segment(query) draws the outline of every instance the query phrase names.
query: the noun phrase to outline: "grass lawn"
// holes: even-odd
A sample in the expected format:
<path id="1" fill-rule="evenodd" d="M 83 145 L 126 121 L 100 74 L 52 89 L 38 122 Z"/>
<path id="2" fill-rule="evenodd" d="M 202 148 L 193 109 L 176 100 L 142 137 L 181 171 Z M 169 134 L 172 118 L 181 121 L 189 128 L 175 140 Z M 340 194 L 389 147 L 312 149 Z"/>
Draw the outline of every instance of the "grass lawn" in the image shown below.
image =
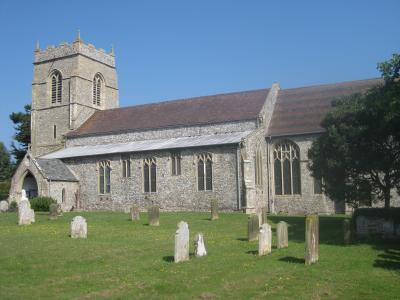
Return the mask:
<path id="1" fill-rule="evenodd" d="M 209 213 L 162 213 L 160 219 L 160 227 L 147 226 L 147 214 L 141 214 L 141 222 L 134 223 L 128 220 L 128 214 L 107 212 L 80 212 L 88 221 L 88 240 L 73 240 L 68 236 L 70 219 L 78 213 L 67 213 L 56 221 L 50 221 L 46 214 L 36 213 L 36 223 L 29 226 L 18 226 L 16 213 L 0 213 L 0 299 L 99 299 L 108 298 L 131 299 L 137 298 L 154 299 L 304 299 L 400 299 L 400 243 L 357 244 L 349 246 L 342 245 L 342 216 L 320 217 L 320 262 L 311 266 L 304 266 L 304 217 L 270 216 L 267 221 L 273 226 L 273 234 L 275 239 L 275 224 L 282 219 L 289 223 L 289 249 L 275 249 L 269 256 L 257 257 L 258 243 L 246 241 L 247 229 L 247 216 L 239 213 L 221 214 L 218 221 L 209 221 Z M 188 221 L 192 241 L 197 232 L 204 232 L 208 256 L 201 258 L 192 257 L 190 261 L 178 264 L 173 263 L 174 236 L 177 223 L 182 220 Z"/>

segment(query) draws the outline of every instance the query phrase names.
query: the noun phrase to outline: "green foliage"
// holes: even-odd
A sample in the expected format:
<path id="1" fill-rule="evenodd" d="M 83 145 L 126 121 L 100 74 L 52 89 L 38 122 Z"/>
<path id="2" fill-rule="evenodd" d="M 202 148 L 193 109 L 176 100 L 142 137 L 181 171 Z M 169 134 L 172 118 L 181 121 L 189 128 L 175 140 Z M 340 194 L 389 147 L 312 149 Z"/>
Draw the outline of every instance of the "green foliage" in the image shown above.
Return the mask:
<path id="1" fill-rule="evenodd" d="M 13 169 L 13 164 L 12 164 L 10 155 L 8 151 L 3 142 L 0 142 L 0 181 L 8 180 L 11 177 Z"/>
<path id="2" fill-rule="evenodd" d="M 400 54 L 393 54 L 391 59 L 387 61 L 380 63 L 378 63 L 378 69 L 382 74 L 382 75 L 387 82 L 393 81 L 398 78 L 400 77 Z"/>
<path id="3" fill-rule="evenodd" d="M 10 181 L 2 181 L 4 182 L 0 182 L 0 201 L 3 200 L 7 199 L 9 195 L 10 185 Z"/>
<path id="4" fill-rule="evenodd" d="M 384 201 L 386 207 L 390 207 L 390 189 L 397 189 L 400 193 L 400 82 L 387 80 L 385 84 L 379 85 L 371 89 L 365 94 L 355 94 L 338 100 L 334 105 L 334 110 L 327 114 L 321 125 L 327 131 L 314 141 L 309 153 L 310 162 L 309 167 L 314 177 L 323 179 L 323 191 L 335 200 L 343 200 L 355 207 L 373 202 Z M 389 67 L 385 65 L 385 70 L 390 74 L 396 74 L 395 70 L 389 73 Z"/>
<path id="5" fill-rule="evenodd" d="M 35 211 L 44 211 L 48 212 L 51 204 L 56 203 L 56 202 L 53 198 L 49 197 L 36 197 L 30 200 L 31 208 Z"/>
<path id="6" fill-rule="evenodd" d="M 29 145 L 31 141 L 31 133 L 30 129 L 31 119 L 31 105 L 24 105 L 24 112 L 13 112 L 10 116 L 11 121 L 14 123 L 14 128 L 16 131 L 14 138 L 18 144 L 12 143 L 12 147 L 11 154 L 15 157 L 17 164 L 22 160 L 26 153 Z"/>

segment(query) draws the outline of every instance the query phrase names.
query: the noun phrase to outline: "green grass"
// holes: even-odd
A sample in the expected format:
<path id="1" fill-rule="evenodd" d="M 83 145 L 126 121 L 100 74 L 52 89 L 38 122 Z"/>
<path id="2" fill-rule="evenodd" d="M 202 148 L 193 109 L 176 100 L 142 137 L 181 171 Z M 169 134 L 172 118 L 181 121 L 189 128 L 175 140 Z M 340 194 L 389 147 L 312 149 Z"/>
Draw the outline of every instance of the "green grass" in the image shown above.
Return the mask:
<path id="1" fill-rule="evenodd" d="M 160 227 L 147 227 L 147 215 L 141 214 L 141 222 L 131 223 L 127 214 L 106 212 L 79 213 L 88 220 L 88 240 L 73 240 L 68 236 L 70 219 L 78 213 L 68 213 L 55 221 L 50 221 L 45 213 L 36 214 L 37 223 L 29 226 L 18 226 L 16 213 L 0 214 L 0 299 L 102 299 L 107 298 L 132 299 L 136 298 L 155 299 L 352 299 L 400 299 L 400 245 L 395 243 L 358 244 L 347 246 L 342 245 L 342 216 L 320 217 L 320 262 L 311 266 L 304 266 L 304 217 L 272 216 L 268 218 L 274 230 L 276 222 L 283 220 L 289 223 L 289 249 L 274 249 L 270 256 L 257 257 L 258 242 L 246 242 L 247 217 L 241 213 L 221 214 L 218 221 L 209 221 L 209 214 L 199 213 L 161 213 Z M 204 232 L 208 256 L 177 264 L 173 263 L 174 236 L 177 224 L 182 219 L 189 223 L 191 241 L 197 232 Z"/>

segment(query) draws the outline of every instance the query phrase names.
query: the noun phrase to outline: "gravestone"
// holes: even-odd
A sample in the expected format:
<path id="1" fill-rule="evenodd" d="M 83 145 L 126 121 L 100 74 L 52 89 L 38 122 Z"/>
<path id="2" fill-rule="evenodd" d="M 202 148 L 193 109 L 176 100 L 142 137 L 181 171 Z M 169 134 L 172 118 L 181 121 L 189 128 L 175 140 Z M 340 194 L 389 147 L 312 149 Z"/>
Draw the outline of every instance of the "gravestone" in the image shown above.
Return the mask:
<path id="1" fill-rule="evenodd" d="M 351 223 L 349 219 L 345 219 L 343 222 L 343 226 L 344 240 L 344 244 L 347 245 L 351 243 Z"/>
<path id="2" fill-rule="evenodd" d="M 140 211 L 138 206 L 136 205 L 132 205 L 130 209 L 130 216 L 132 221 L 136 221 L 140 220 Z"/>
<path id="3" fill-rule="evenodd" d="M 282 221 L 280 221 L 277 225 L 277 248 L 279 249 L 288 247 L 288 226 L 286 222 Z"/>
<path id="4" fill-rule="evenodd" d="M 152 226 L 159 226 L 159 207 L 157 206 L 151 206 L 150 208 L 149 206 L 148 213 L 149 225 Z"/>
<path id="5" fill-rule="evenodd" d="M 271 226 L 268 224 L 262 224 L 261 226 L 258 234 L 259 246 L 258 250 L 259 256 L 267 255 L 267 254 L 271 253 L 272 245 L 272 235 Z"/>
<path id="6" fill-rule="evenodd" d="M 51 203 L 53 204 L 50 204 L 49 209 L 49 219 L 52 220 L 56 220 L 58 217 L 58 209 L 59 205 L 55 203 Z"/>
<path id="7" fill-rule="evenodd" d="M 0 212 L 7 212 L 9 208 L 9 205 L 7 201 L 5 200 L 1 201 L 0 202 Z"/>
<path id="8" fill-rule="evenodd" d="M 33 208 L 32 210 L 30 204 L 29 200 L 25 199 L 23 200 L 21 200 L 18 205 L 18 224 L 21 225 L 29 225 L 33 222 L 35 222 L 35 214 Z"/>
<path id="9" fill-rule="evenodd" d="M 175 244 L 174 259 L 175 263 L 176 263 L 189 260 L 189 230 L 188 225 L 186 222 L 182 221 L 178 223 L 177 229 L 175 235 Z"/>
<path id="10" fill-rule="evenodd" d="M 197 233 L 199 234 L 196 234 L 194 242 L 194 253 L 196 257 L 206 256 L 207 254 L 205 246 L 203 234 L 201 233 Z"/>
<path id="11" fill-rule="evenodd" d="M 248 218 L 248 241 L 254 241 L 258 239 L 259 227 L 259 219 L 258 215 L 254 214 L 251 214 Z"/>
<path id="12" fill-rule="evenodd" d="M 62 208 L 60 204 L 57 204 L 57 216 L 63 216 L 63 212 Z"/>
<path id="13" fill-rule="evenodd" d="M 70 229 L 70 234 L 71 238 L 87 238 L 87 223 L 85 219 L 81 216 L 76 216 L 72 219 Z"/>
<path id="14" fill-rule="evenodd" d="M 312 264 L 317 262 L 319 258 L 319 219 L 318 215 L 307 215 L 306 218 L 306 233 L 305 258 L 305 264 L 308 265 Z"/>
<path id="15" fill-rule="evenodd" d="M 218 203 L 217 198 L 216 200 L 215 198 L 211 200 L 211 220 L 217 220 L 219 218 L 218 209 Z"/>

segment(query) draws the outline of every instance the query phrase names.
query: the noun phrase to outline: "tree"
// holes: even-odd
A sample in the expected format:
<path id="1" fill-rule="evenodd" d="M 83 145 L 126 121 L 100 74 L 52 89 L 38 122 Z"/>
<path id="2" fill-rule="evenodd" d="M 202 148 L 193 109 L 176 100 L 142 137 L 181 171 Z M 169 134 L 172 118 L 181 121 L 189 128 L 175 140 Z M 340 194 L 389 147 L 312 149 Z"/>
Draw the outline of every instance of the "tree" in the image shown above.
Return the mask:
<path id="1" fill-rule="evenodd" d="M 384 201 L 385 208 L 390 208 L 391 190 L 396 189 L 400 194 L 400 84 L 399 80 L 400 60 L 400 55 L 393 55 L 392 59 L 377 65 L 386 81 L 382 84 L 372 88 L 365 94 L 356 94 L 340 99 L 333 104 L 334 108 L 324 119 L 321 124 L 326 131 L 314 141 L 308 153 L 310 159 L 309 168 L 315 178 L 323 178 L 322 186 L 325 193 L 333 199 L 338 200 L 343 200 L 355 207 L 362 204 L 380 201 Z"/>
<path id="2" fill-rule="evenodd" d="M 30 129 L 31 119 L 31 105 L 24 105 L 24 112 L 15 112 L 11 113 L 10 118 L 14 124 L 14 128 L 16 131 L 14 138 L 18 144 L 12 143 L 12 147 L 11 154 L 15 157 L 17 164 L 22 160 L 26 153 L 31 140 L 31 133 Z"/>
<path id="3" fill-rule="evenodd" d="M 0 142 L 0 181 L 4 181 L 9 179 L 11 176 L 13 169 L 13 165 L 11 161 L 10 155 L 3 142 Z"/>

